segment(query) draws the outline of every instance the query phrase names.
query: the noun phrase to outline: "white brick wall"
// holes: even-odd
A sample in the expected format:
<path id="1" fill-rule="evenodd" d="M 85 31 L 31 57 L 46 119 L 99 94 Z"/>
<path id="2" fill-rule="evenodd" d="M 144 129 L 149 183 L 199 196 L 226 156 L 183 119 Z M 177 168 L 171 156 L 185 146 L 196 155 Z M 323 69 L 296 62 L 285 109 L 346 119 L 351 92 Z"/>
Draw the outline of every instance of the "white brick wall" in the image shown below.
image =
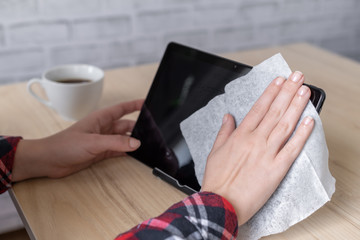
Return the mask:
<path id="1" fill-rule="evenodd" d="M 68 40 L 69 37 L 68 24 L 66 21 L 60 20 L 42 21 L 44 20 L 35 20 L 37 21 L 22 22 L 9 25 L 8 30 L 8 45 L 13 46 L 26 46 L 37 45 L 39 46 L 56 43 L 61 43 Z"/>
<path id="2" fill-rule="evenodd" d="M 159 61 L 167 43 L 171 41 L 176 41 L 216 53 L 256 47 L 303 41 L 309 42 L 350 57 L 360 60 L 360 0 L 354 0 L 0 0 L 0 84 L 23 81 L 39 75 L 45 69 L 55 65 L 69 63 L 89 63 L 105 68 L 110 68 Z M 1 210 L 5 201 L 0 201 Z"/>
<path id="3" fill-rule="evenodd" d="M 0 210 L 1 208 L 0 217 L 0 234 L 6 232 L 18 229 L 22 227 L 23 226 L 20 218 L 17 214 L 17 212 L 15 207 L 12 203 L 10 197 L 8 193 L 3 193 L 5 194 L 0 195 Z"/>
<path id="4" fill-rule="evenodd" d="M 45 63 L 44 50 L 40 47 L 34 47 L 32 46 L 28 48 L 20 46 L 22 47 L 10 47 L 0 51 L 0 72 L 1 76 L 4 72 L 7 75 L 16 75 L 16 72 L 20 72 L 25 73 L 34 71 L 41 71 Z"/>
<path id="5" fill-rule="evenodd" d="M 360 0 L 354 0 L 199 0 L 41 0 L 0 0 L 0 84 L 26 80 L 31 77 L 39 75 L 44 69 L 59 64 L 80 62 L 95 64 L 104 68 L 110 68 L 158 61 L 167 43 L 174 40 L 215 53 L 301 41 L 307 41 L 353 58 L 360 60 Z"/>

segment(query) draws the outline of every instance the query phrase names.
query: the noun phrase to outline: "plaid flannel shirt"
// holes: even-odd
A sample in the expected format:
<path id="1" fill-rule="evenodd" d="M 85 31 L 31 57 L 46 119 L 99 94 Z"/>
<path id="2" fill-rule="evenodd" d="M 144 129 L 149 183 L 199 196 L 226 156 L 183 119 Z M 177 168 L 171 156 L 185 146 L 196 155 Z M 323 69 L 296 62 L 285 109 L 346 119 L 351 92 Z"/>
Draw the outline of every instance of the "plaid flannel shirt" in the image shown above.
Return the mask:
<path id="1" fill-rule="evenodd" d="M 208 239 L 235 239 L 237 235 L 238 227 L 237 217 L 234 208 L 227 200 L 216 194 L 208 192 L 201 192 L 192 195 L 180 202 L 173 205 L 169 209 L 159 216 L 145 221 L 128 231 L 118 236 L 115 240 L 132 239 Z M 13 163 L 16 149 L 21 137 L 6 137 L 0 136 L 0 193 L 5 192 L 11 185 Z"/>
<path id="2" fill-rule="evenodd" d="M 6 191 L 7 189 L 11 187 L 12 174 L 12 170 L 14 161 L 14 159 L 16 148 L 19 142 L 22 138 L 20 137 L 8 137 L 0 136 L 0 194 Z"/>
<path id="3" fill-rule="evenodd" d="M 188 239 L 235 239 L 237 235 L 238 227 L 237 217 L 234 208 L 227 200 L 216 194 L 207 192 L 201 192 L 192 195 L 180 202 L 173 205 L 169 209 L 159 216 L 145 221 L 126 232 L 118 236 L 115 240 L 134 239 L 165 239 L 169 240 Z"/>

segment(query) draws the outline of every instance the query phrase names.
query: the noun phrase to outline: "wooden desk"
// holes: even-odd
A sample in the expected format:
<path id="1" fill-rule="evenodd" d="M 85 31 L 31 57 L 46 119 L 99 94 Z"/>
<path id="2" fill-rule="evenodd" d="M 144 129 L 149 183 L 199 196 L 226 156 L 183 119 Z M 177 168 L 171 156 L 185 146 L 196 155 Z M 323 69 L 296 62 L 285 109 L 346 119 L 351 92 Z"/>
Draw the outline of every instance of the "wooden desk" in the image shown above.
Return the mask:
<path id="1" fill-rule="evenodd" d="M 59 180 L 45 179 L 36 179 L 22 182 L 15 185 L 12 192 L 14 202 L 18 205 L 20 213 L 32 238 L 41 239 L 112 239 L 119 233 L 125 231 L 143 220 L 161 213 L 173 203 L 182 199 L 186 196 L 152 175 L 151 169 L 128 157 L 123 157 L 104 161 L 74 175 Z M 301 70 L 306 76 L 307 82 L 323 88 L 328 95 L 321 114 L 324 126 L 330 153 L 330 169 L 336 180 L 336 191 L 331 201 L 311 216 L 283 233 L 265 238 L 273 239 L 360 239 L 360 99 L 360 64 L 350 60 L 306 44 L 295 44 L 285 46 L 238 52 L 224 56 L 251 65 L 257 64 L 276 53 L 281 52 L 293 70 Z M 0 133 L 4 135 L 21 135 L 26 138 L 38 138 L 52 134 L 70 125 L 49 109 L 40 104 L 26 92 L 25 83 L 0 87 Z M 145 96 L 155 73 L 157 64 L 106 71 L 105 90 L 99 106 L 111 105 L 115 103 Z"/>

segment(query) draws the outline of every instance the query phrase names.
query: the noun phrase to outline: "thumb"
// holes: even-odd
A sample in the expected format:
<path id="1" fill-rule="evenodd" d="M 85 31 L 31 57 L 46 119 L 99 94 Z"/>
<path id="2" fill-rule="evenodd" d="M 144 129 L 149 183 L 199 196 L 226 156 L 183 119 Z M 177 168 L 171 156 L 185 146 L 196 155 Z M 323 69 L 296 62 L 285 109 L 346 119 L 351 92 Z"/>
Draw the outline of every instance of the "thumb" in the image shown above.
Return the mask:
<path id="1" fill-rule="evenodd" d="M 129 152 L 134 151 L 140 147 L 141 143 L 139 140 L 128 136 L 120 135 L 100 135 L 98 139 L 97 146 L 102 150 L 101 152 L 107 151 L 122 152 Z"/>
<path id="2" fill-rule="evenodd" d="M 215 141 L 213 147 L 212 151 L 218 148 L 224 144 L 231 134 L 235 129 L 235 122 L 233 116 L 230 114 L 224 114 L 222 125 L 218 133 Z"/>

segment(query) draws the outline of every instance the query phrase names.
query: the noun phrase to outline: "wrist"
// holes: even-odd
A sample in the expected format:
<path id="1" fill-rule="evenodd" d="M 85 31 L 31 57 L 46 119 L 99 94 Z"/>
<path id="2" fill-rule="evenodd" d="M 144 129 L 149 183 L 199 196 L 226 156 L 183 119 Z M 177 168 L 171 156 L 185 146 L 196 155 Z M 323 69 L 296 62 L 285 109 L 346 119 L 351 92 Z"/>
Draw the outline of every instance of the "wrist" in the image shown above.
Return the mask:
<path id="1" fill-rule="evenodd" d="M 43 152 L 46 147 L 42 142 L 41 138 L 40 140 L 21 140 L 18 145 L 17 148 L 14 159 L 14 163 L 12 173 L 12 182 L 16 182 L 32 178 L 45 176 L 42 170 L 45 167 L 41 160 L 44 156 Z"/>
<path id="2" fill-rule="evenodd" d="M 232 190 L 228 189 L 224 186 L 221 187 L 223 188 L 214 189 L 208 188 L 206 185 L 203 189 L 202 187 L 202 192 L 209 192 L 219 196 L 228 202 L 229 204 L 232 208 L 237 218 L 238 224 L 240 226 L 245 223 L 249 219 L 244 219 L 244 210 L 239 206 L 243 206 L 242 202 L 241 204 L 242 199 L 237 198 L 242 195 L 240 193 L 236 193 L 238 189 L 234 189 Z"/>

